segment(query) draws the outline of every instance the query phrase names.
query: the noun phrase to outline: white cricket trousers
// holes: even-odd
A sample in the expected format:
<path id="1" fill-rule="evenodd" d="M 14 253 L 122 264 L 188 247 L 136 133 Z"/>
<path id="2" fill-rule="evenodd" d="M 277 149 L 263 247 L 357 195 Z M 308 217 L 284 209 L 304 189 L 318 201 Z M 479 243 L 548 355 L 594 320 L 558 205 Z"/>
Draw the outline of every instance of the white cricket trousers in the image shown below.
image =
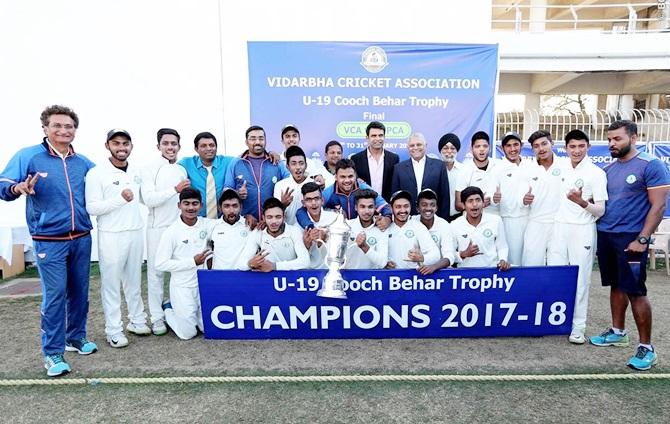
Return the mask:
<path id="1" fill-rule="evenodd" d="M 524 235 L 523 245 L 522 266 L 546 266 L 548 254 L 550 240 L 553 233 L 553 223 L 540 223 L 529 219 Z"/>
<path id="2" fill-rule="evenodd" d="M 521 217 L 503 217 L 502 219 L 504 227 L 506 240 L 508 245 L 509 252 L 508 257 L 508 262 L 519 267 L 522 263 L 523 246 L 524 240 L 524 235 L 528 221 L 528 216 L 523 216 Z"/>
<path id="3" fill-rule="evenodd" d="M 180 339 L 187 340 L 196 336 L 198 329 L 204 331 L 198 287 L 180 287 L 171 283 L 170 286 L 170 301 L 172 308 L 165 309 L 165 318 L 168 325 Z"/>
<path id="4" fill-rule="evenodd" d="M 555 223 L 549 250 L 548 265 L 575 265 L 579 266 L 572 330 L 584 332 L 586 325 L 588 306 L 588 298 L 596 247 L 596 224 L 570 224 L 557 222 Z"/>
<path id="5" fill-rule="evenodd" d="M 149 309 L 152 324 L 159 320 L 166 318 L 162 308 L 162 303 L 164 299 L 164 280 L 165 272 L 156 270 L 155 265 L 155 260 L 156 252 L 162 235 L 168 226 L 153 228 L 147 227 L 147 281 Z"/>
<path id="6" fill-rule="evenodd" d="M 123 331 L 123 324 L 121 316 L 121 286 L 125 296 L 128 312 L 128 320 L 135 324 L 146 324 L 146 316 L 141 295 L 141 268 L 143 260 L 143 250 L 144 238 L 142 229 L 128 231 L 114 232 L 98 231 L 98 255 L 101 280 L 101 297 L 105 320 L 105 331 L 108 336 L 113 336 Z"/>

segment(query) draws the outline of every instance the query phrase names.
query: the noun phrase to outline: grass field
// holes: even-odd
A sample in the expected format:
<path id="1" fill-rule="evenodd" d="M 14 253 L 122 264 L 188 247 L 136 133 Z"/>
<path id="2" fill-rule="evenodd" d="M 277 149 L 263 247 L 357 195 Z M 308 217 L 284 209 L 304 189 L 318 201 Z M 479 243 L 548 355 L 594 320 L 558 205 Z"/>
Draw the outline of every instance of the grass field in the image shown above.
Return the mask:
<path id="1" fill-rule="evenodd" d="M 629 422 L 670 422 L 670 381 L 596 381 L 520 382 L 371 382 L 293 383 L 148 384 L 0 387 L 0 409 L 3 422 L 236 422 Z M 624 364 L 635 348 L 601 348 L 570 345 L 565 337 L 470 339 L 221 341 L 203 340 L 180 341 L 172 334 L 162 337 L 129 337 L 131 345 L 121 350 L 111 349 L 106 343 L 98 288 L 99 282 L 95 271 L 91 284 L 89 337 L 98 343 L 101 351 L 89 357 L 67 354 L 74 371 L 65 378 L 131 377 L 157 376 L 410 374 L 487 375 L 530 374 L 633 373 Z M 0 344 L 2 351 L 0 379 L 45 379 L 39 348 L 39 297 L 16 299 L 0 299 Z M 648 284 L 654 311 L 654 342 L 661 362 L 651 373 L 669 373 L 670 348 L 670 279 L 662 272 L 650 273 Z M 599 275 L 594 271 L 587 334 L 595 334 L 609 325 L 608 291 L 599 285 Z M 633 342 L 638 339 L 629 311 L 628 328 Z"/>

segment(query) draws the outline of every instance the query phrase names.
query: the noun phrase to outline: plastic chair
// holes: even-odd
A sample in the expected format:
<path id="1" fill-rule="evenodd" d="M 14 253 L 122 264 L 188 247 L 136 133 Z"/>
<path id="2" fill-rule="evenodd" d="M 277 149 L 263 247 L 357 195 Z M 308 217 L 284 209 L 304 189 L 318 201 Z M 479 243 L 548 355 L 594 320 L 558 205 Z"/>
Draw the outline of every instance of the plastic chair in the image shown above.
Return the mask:
<path id="1" fill-rule="evenodd" d="M 659 251 L 664 253 L 665 261 L 665 266 L 667 275 L 670 275 L 670 219 L 667 218 L 662 220 L 656 232 L 651 235 L 651 242 L 649 246 L 650 262 L 650 270 L 656 270 L 656 255 Z"/>

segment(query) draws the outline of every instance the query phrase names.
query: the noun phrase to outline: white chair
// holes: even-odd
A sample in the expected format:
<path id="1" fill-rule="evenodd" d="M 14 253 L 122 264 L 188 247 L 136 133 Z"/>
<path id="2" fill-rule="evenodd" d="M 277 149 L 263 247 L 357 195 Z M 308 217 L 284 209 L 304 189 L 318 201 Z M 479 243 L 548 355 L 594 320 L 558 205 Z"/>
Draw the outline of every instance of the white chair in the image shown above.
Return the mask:
<path id="1" fill-rule="evenodd" d="M 670 276 L 670 219 L 667 218 L 662 220 L 656 232 L 651 235 L 651 242 L 649 246 L 650 262 L 650 270 L 656 270 L 656 252 L 664 252 L 666 273 Z"/>

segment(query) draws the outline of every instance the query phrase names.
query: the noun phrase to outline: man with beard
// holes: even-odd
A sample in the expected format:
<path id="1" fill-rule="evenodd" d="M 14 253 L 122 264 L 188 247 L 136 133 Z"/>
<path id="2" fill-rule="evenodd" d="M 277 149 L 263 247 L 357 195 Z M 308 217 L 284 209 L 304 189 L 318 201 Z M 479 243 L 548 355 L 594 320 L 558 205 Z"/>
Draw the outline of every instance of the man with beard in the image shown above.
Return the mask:
<path id="1" fill-rule="evenodd" d="M 424 275 L 431 274 L 437 270 L 448 267 L 454 263 L 456 242 L 451 231 L 450 224 L 444 219 L 436 215 L 437 211 L 438 195 L 430 189 L 424 189 L 418 194 L 417 203 L 417 207 L 419 215 L 413 216 L 412 219 L 419 222 L 427 228 L 433 240 L 439 249 L 440 253 L 440 260 L 432 265 L 425 265 L 419 268 L 419 272 Z"/>
<path id="2" fill-rule="evenodd" d="M 460 211 L 456 209 L 456 188 L 459 183 L 459 179 L 463 172 L 464 165 L 456 159 L 461 146 L 460 138 L 455 134 L 449 133 L 442 136 L 438 143 L 438 149 L 446 166 L 449 185 L 449 219 L 446 220 L 450 222 L 462 215 Z"/>
<path id="3" fill-rule="evenodd" d="M 342 159 L 343 151 L 342 145 L 336 140 L 330 140 L 326 145 L 324 150 L 326 158 L 323 165 L 331 175 L 335 176 L 336 166 L 337 162 Z"/>
<path id="4" fill-rule="evenodd" d="M 388 246 L 389 240 L 388 233 L 382 231 L 374 225 L 374 217 L 376 212 L 375 205 L 375 201 L 378 195 L 376 192 L 370 189 L 363 189 L 358 191 L 355 195 L 357 218 L 347 220 L 347 224 L 351 227 L 351 234 L 346 253 L 345 269 L 381 269 L 385 267 L 388 262 Z"/>
<path id="5" fill-rule="evenodd" d="M 662 220 L 670 187 L 670 176 L 668 170 L 660 160 L 648 154 L 638 152 L 636 147 L 637 135 L 637 125 L 629 120 L 615 121 L 609 126 L 607 135 L 611 156 L 617 159 L 606 167 L 608 200 L 605 213 L 597 223 L 598 245 L 598 259 L 600 267 L 602 284 L 610 287 L 610 301 L 612 316 L 612 327 L 601 334 L 590 338 L 591 343 L 597 346 L 626 346 L 630 342 L 625 330 L 625 318 L 627 307 L 630 302 L 639 337 L 639 343 L 636 354 L 628 360 L 628 366 L 637 370 L 647 370 L 657 363 L 657 355 L 651 343 L 652 311 L 646 288 L 646 267 L 649 238 Z"/>
<path id="6" fill-rule="evenodd" d="M 457 262 L 460 267 L 496 267 L 504 271 L 509 269 L 510 265 L 507 259 L 508 251 L 502 219 L 497 215 L 486 212 L 484 205 L 484 194 L 479 187 L 467 187 L 460 193 L 461 201 L 465 206 L 464 215 L 460 217 L 451 223 L 451 228 L 458 245 Z"/>
<path id="7" fill-rule="evenodd" d="M 200 192 L 192 188 L 186 188 L 180 193 L 178 206 L 180 213 L 178 220 L 168 227 L 163 233 L 156 254 L 156 268 L 161 271 L 170 273 L 170 300 L 162 303 L 167 323 L 179 338 L 185 340 L 191 339 L 197 335 L 198 330 L 203 331 L 202 314 L 198 286 L 197 269 L 206 269 L 205 263 L 212 255 L 212 251 L 207 247 L 212 229 L 218 221 L 198 216 L 202 205 Z"/>
<path id="8" fill-rule="evenodd" d="M 151 330 L 146 324 L 146 316 L 141 295 L 141 268 L 143 260 L 144 242 L 143 230 L 144 224 L 140 210 L 138 197 L 141 180 L 138 169 L 127 161 L 133 147 L 131 137 L 127 131 L 120 129 L 114 129 L 108 132 L 105 146 L 111 155 L 109 159 L 91 170 L 86 177 L 86 208 L 90 215 L 97 216 L 98 240 L 98 253 L 101 282 L 100 290 L 105 320 L 105 331 L 107 340 L 111 347 L 118 348 L 127 346 L 129 342 L 123 331 L 123 324 L 121 314 L 121 286 L 125 297 L 128 309 L 128 324 L 126 328 L 128 332 L 142 336 L 151 334 Z"/>
<path id="9" fill-rule="evenodd" d="M 163 232 L 178 219 L 180 212 L 178 206 L 179 193 L 190 186 L 190 181 L 184 168 L 176 162 L 177 155 L 180 149 L 180 136 L 176 130 L 169 128 L 163 128 L 157 131 L 157 148 L 162 156 L 142 170 L 140 194 L 143 202 L 149 210 L 147 221 L 147 278 L 149 311 L 151 315 L 152 329 L 153 334 L 159 336 L 167 333 L 162 306 L 164 290 L 164 273 L 155 267 L 155 256 Z"/>
<path id="10" fill-rule="evenodd" d="M 299 227 L 286 224 L 284 218 L 284 206 L 278 199 L 271 197 L 263 203 L 263 219 L 265 223 L 265 230 L 256 230 L 248 241 L 237 262 L 237 269 L 264 272 L 269 272 L 275 270 L 297 270 L 309 268 L 310 262 L 310 257 L 303 240 L 303 233 Z"/>
<path id="11" fill-rule="evenodd" d="M 410 214 L 412 197 L 409 192 L 402 190 L 393 194 L 391 198 L 391 206 L 393 213 L 393 222 L 387 231 L 389 235 L 389 260 L 386 266 L 387 269 L 419 269 L 426 265 L 431 266 L 438 262 L 440 258 L 439 250 L 430 235 L 429 231 L 419 222 L 410 219 Z"/>
<path id="12" fill-rule="evenodd" d="M 596 220 L 602 216 L 605 210 L 605 202 L 608 198 L 606 177 L 604 172 L 594 164 L 587 155 L 590 145 L 588 137 L 582 130 L 572 130 L 565 136 L 566 148 L 570 161 L 562 170 L 562 180 L 561 195 L 549 246 L 548 265 L 577 265 L 579 269 L 572 327 L 569 342 L 575 344 L 585 344 L 584 334 L 586 326 L 588 303 L 588 296 L 595 253 L 596 233 Z"/>
<path id="13" fill-rule="evenodd" d="M 213 260 L 212 269 L 233 270 L 241 253 L 250 237 L 251 231 L 244 219 L 242 219 L 240 214 L 242 201 L 239 194 L 234 189 L 225 189 L 219 199 L 219 207 L 222 215 L 212 230 L 211 239 L 213 246 Z"/>
<path id="14" fill-rule="evenodd" d="M 460 194 L 465 188 L 470 186 L 479 187 L 484 194 L 483 201 L 487 213 L 499 215 L 499 210 L 498 205 L 491 202 L 491 199 L 495 192 L 496 186 L 494 179 L 494 172 L 499 162 L 498 160 L 490 157 L 490 137 L 485 131 L 477 131 L 471 138 L 471 145 L 472 161 L 464 161 L 464 168 L 458 181 L 455 193 L 456 209 L 463 212 L 465 208 L 461 201 L 462 197 Z"/>

